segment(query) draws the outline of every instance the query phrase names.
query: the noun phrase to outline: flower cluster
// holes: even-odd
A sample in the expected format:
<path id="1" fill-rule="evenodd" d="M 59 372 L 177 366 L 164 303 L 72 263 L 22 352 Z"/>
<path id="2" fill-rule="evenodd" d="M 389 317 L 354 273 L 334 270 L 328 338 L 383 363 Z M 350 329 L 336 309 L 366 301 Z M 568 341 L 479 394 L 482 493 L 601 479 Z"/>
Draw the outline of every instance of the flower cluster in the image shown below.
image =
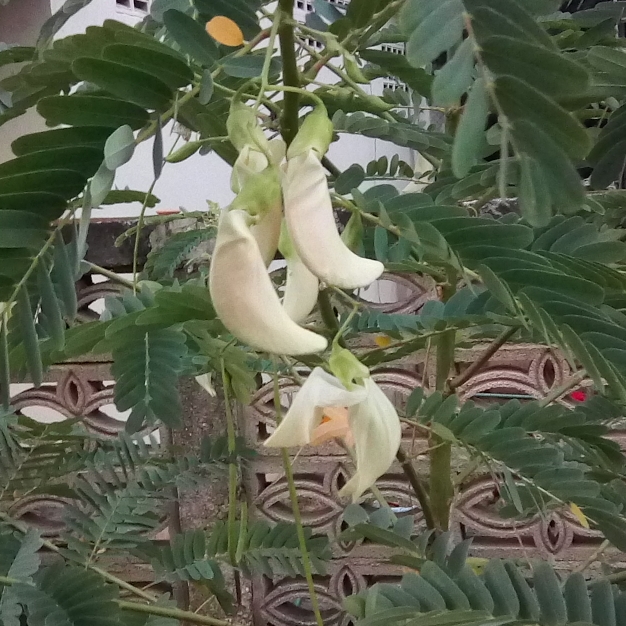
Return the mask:
<path id="1" fill-rule="evenodd" d="M 309 315 L 316 303 L 320 282 L 349 290 L 365 287 L 378 278 L 384 269 L 380 262 L 360 257 L 352 252 L 337 230 L 326 177 L 321 162 L 332 138 L 332 125 L 324 108 L 320 106 L 307 116 L 288 150 L 281 140 L 268 141 L 257 122 L 255 112 L 235 101 L 228 122 L 229 137 L 240 153 L 232 171 L 231 187 L 238 195 L 221 217 L 210 270 L 210 292 L 215 310 L 227 328 L 236 338 L 255 349 L 270 353 L 294 356 L 325 351 L 327 339 L 298 325 Z M 356 472 L 342 490 L 342 495 L 358 499 L 392 464 L 400 444 L 400 422 L 393 405 L 372 379 L 367 368 L 335 341 L 328 365 L 336 377 L 319 368 L 314 369 L 294 399 L 292 406 L 265 445 L 271 447 L 317 445 L 336 438 L 355 453 Z M 282 303 L 266 270 L 279 248 L 287 262 L 287 279 Z"/>
<path id="2" fill-rule="evenodd" d="M 358 256 L 344 243 L 336 227 L 327 181 L 321 161 L 332 139 L 332 125 L 321 105 L 308 115 L 289 149 L 280 140 L 268 141 L 258 124 L 255 113 L 240 102 L 234 102 L 228 122 L 229 137 L 240 153 L 233 169 L 231 185 L 237 196 L 221 217 L 210 272 L 210 290 L 216 312 L 230 332 L 241 341 L 256 349 L 275 354 L 297 355 L 321 352 L 328 346 L 325 338 L 299 326 L 315 306 L 320 282 L 346 289 L 366 287 L 382 274 L 384 267 L 380 262 Z M 287 262 L 287 280 L 282 304 L 266 269 L 279 247 Z"/>

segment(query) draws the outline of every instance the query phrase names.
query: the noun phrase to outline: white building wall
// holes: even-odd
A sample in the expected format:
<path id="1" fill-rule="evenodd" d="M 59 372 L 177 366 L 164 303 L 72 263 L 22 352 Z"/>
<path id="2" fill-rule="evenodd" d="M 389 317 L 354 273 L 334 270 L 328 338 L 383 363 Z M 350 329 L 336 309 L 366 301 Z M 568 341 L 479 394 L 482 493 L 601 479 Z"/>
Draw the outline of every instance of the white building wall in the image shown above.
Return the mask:
<path id="1" fill-rule="evenodd" d="M 191 211 L 207 209 L 207 202 L 215 202 L 222 206 L 226 205 L 233 197 L 229 184 L 230 167 L 215 155 L 210 154 L 203 156 L 196 155 L 179 164 L 166 164 L 161 177 L 157 183 L 154 192 L 162 201 L 155 210 L 183 208 Z M 0 8 L 0 41 L 10 41 L 2 36 L 2 25 L 13 32 L 12 43 L 23 43 L 32 42 L 41 24 L 48 15 L 61 7 L 65 0 L 14 0 L 6 7 Z M 343 136 L 341 140 L 331 146 L 329 157 L 341 170 L 356 162 L 365 166 L 368 162 L 384 155 L 390 158 L 397 153 L 401 159 L 413 164 L 412 152 L 387 142 L 356 136 Z M 58 38 L 82 32 L 90 25 L 100 25 L 107 19 L 114 19 L 129 24 L 134 24 L 146 14 L 132 8 L 135 4 L 141 7 L 143 0 L 119 0 L 128 6 L 122 6 L 115 0 L 92 0 L 91 4 L 70 19 L 58 33 Z M 128 188 L 146 191 L 153 180 L 152 168 L 151 140 L 139 146 L 132 161 L 117 171 L 115 184 L 116 188 Z M 11 157 L 10 142 L 19 135 L 40 130 L 42 124 L 34 113 L 0 128 L 0 162 Z M 137 215 L 139 205 L 121 205 L 103 209 L 95 214 L 99 217 L 110 216 Z M 171 133 L 171 125 L 164 129 L 164 147 L 167 153 L 178 137 L 176 133 Z M 364 86 L 365 90 L 376 95 L 382 94 L 383 79 Z M 335 83 L 337 79 L 329 70 L 323 70 L 319 79 Z M 303 21 L 307 12 L 296 7 L 295 17 Z M 7 8 L 11 9 L 9 16 L 5 18 Z M 22 25 L 13 29 L 14 24 Z M 183 144 L 179 139 L 178 146 Z"/>

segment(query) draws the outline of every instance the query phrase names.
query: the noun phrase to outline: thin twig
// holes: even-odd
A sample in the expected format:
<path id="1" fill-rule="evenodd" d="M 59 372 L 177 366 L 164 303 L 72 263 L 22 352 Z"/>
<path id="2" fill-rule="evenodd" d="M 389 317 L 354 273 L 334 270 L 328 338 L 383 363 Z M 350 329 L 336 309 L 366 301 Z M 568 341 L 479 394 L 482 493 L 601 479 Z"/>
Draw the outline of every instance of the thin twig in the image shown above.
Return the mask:
<path id="1" fill-rule="evenodd" d="M 465 370 L 459 375 L 449 382 L 448 387 L 450 392 L 454 392 L 457 388 L 461 386 L 484 367 L 491 358 L 515 333 L 519 329 L 516 327 L 511 327 L 502 332 L 500 336 L 490 344 L 480 356 Z"/>
<path id="2" fill-rule="evenodd" d="M 236 436 L 234 418 L 229 393 L 230 379 L 226 371 L 224 359 L 221 359 L 221 370 L 227 429 L 228 448 L 229 458 L 229 480 L 228 523 L 228 551 L 232 567 L 236 565 L 237 534 L 236 529 L 237 505 L 237 486 L 238 476 L 237 465 L 234 459 L 236 444 Z"/>
<path id="3" fill-rule="evenodd" d="M 312 607 L 315 617 L 318 626 L 324 626 L 323 620 L 313 578 L 311 563 L 305 536 L 294 477 L 293 470 L 287 448 L 282 448 L 281 450 L 286 479 L 288 484 L 289 492 L 294 519 L 296 527 L 300 550 Z M 278 376 L 278 364 L 275 362 L 273 377 L 274 397 L 274 402 L 276 413 L 277 422 L 279 425 L 282 418 L 282 408 Z"/>
<path id="4" fill-rule="evenodd" d="M 587 371 L 581 370 L 573 375 L 562 385 L 552 391 L 539 402 L 539 407 L 544 407 L 559 399 L 572 388 L 580 383 L 583 379 L 587 377 Z"/>
<path id="5" fill-rule="evenodd" d="M 430 498 L 424 485 L 418 475 L 411 461 L 407 456 L 404 450 L 400 447 L 396 456 L 420 504 L 428 530 L 429 529 L 435 529 L 435 522 L 430 503 Z"/>

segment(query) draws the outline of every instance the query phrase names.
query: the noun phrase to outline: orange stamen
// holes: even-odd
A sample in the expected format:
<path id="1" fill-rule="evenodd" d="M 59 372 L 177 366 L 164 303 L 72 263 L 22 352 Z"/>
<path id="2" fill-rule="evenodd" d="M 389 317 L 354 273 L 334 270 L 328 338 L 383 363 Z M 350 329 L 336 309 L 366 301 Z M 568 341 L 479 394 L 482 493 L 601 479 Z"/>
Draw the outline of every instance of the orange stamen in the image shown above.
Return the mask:
<path id="1" fill-rule="evenodd" d="M 314 445 L 319 445 L 327 441 L 337 438 L 343 439 L 347 444 L 352 438 L 349 425 L 348 414 L 348 409 L 343 407 L 325 407 L 323 415 L 320 424 L 313 430 L 311 444 Z"/>

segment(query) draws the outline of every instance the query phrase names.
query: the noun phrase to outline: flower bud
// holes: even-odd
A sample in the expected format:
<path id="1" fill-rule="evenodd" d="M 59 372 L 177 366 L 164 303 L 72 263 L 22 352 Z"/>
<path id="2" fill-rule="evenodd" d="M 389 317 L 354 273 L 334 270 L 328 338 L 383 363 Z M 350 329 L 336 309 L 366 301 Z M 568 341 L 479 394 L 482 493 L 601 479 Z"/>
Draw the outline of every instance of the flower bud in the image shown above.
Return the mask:
<path id="1" fill-rule="evenodd" d="M 332 122 L 328 117 L 326 108 L 322 105 L 318 105 L 304 120 L 296 136 L 287 151 L 287 158 L 289 159 L 313 150 L 319 159 L 325 154 L 332 140 L 333 128 Z"/>
<path id="2" fill-rule="evenodd" d="M 230 113 L 227 122 L 227 130 L 229 138 L 235 148 L 239 151 L 243 149 L 245 145 L 250 145 L 260 152 L 265 153 L 268 151 L 268 141 L 262 129 L 259 124 L 255 111 L 238 100 L 233 99 L 230 109 Z"/>
<path id="3" fill-rule="evenodd" d="M 370 376 L 369 369 L 364 365 L 348 350 L 340 346 L 338 342 L 334 340 L 333 344 L 329 364 L 331 371 L 342 383 L 348 389 L 352 389 L 355 385 L 361 385 L 364 379 Z"/>

